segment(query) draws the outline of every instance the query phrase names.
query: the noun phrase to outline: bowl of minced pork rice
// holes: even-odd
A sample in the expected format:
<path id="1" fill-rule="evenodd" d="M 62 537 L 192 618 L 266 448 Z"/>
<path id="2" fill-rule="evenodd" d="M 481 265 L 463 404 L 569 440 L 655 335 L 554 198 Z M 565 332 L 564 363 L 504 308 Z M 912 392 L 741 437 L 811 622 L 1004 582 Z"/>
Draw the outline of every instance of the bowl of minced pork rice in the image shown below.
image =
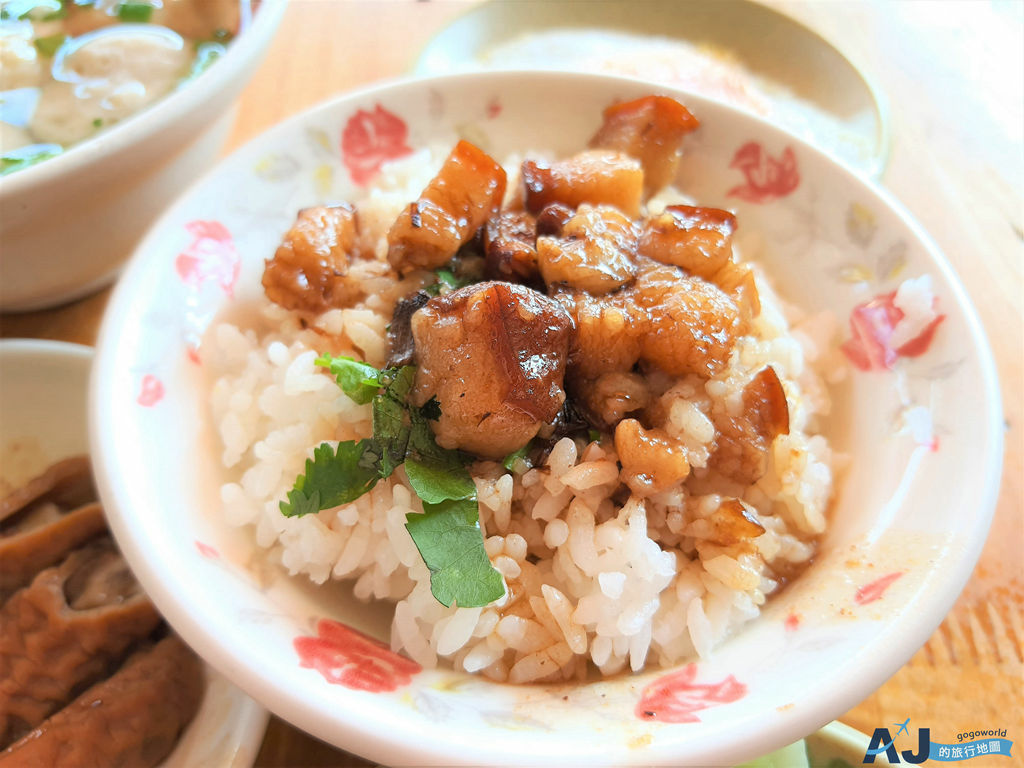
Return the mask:
<path id="1" fill-rule="evenodd" d="M 999 479 L 1001 416 L 989 349 L 962 287 L 930 239 L 892 198 L 801 140 L 740 111 L 672 89 L 606 76 L 537 72 L 475 74 L 391 83 L 343 96 L 278 126 L 221 163 L 162 217 L 139 248 L 114 294 L 103 325 L 91 391 L 91 440 L 99 487 L 119 543 L 148 593 L 180 635 L 214 666 L 278 715 L 340 748 L 389 765 L 731 765 L 792 743 L 854 706 L 911 657 L 945 616 L 968 577 L 986 536 Z"/>

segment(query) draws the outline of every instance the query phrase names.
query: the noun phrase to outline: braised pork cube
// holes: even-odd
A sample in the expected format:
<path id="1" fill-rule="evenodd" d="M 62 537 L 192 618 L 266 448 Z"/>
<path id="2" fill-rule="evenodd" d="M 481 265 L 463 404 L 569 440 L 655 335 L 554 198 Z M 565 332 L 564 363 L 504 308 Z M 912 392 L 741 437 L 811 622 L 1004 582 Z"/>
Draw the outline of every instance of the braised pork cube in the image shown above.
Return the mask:
<path id="1" fill-rule="evenodd" d="M 619 422 L 615 429 L 614 442 L 625 481 L 633 492 L 642 496 L 666 490 L 687 477 L 690 471 L 690 466 L 681 442 L 658 428 L 646 429 L 635 419 L 629 418 Z"/>
<path id="2" fill-rule="evenodd" d="M 496 161 L 474 145 L 464 140 L 457 144 L 439 171 L 416 200 L 401 213 L 388 232 L 388 261 L 403 274 L 418 269 L 432 270 L 446 265 L 462 245 L 468 242 L 493 214 L 500 209 L 506 186 L 506 172 Z"/>
<path id="3" fill-rule="evenodd" d="M 648 197 L 670 183 L 675 178 L 682 152 L 682 143 L 685 136 L 699 126 L 699 122 L 682 104 L 668 97 L 654 95 L 613 105 L 604 110 L 604 122 L 590 142 L 590 147 L 617 150 L 639 160 L 644 173 L 644 195 Z"/>
<path id="4" fill-rule="evenodd" d="M 680 267 L 692 274 L 710 280 L 732 259 L 732 235 L 736 227 L 736 217 L 728 211 L 712 208 L 679 205 L 667 206 L 663 213 L 648 220 L 639 241 L 638 253 L 662 263 Z"/>
<path id="5" fill-rule="evenodd" d="M 445 448 L 460 449 L 484 458 L 500 459 L 527 444 L 543 425 L 554 420 L 565 399 L 563 384 L 572 320 L 559 303 L 525 286 L 498 282 L 489 282 L 463 287 L 441 297 L 435 297 L 412 317 L 412 326 L 418 363 L 413 400 L 420 406 L 436 396 L 441 412 L 439 419 L 431 422 L 438 444 Z"/>
<path id="6" fill-rule="evenodd" d="M 585 417 L 588 423 L 603 430 L 611 430 L 628 415 L 645 410 L 651 403 L 651 393 L 644 375 L 633 371 L 613 371 L 604 373 L 595 378 L 584 378 L 571 372 L 567 379 L 568 390 L 578 412 Z"/>
<path id="7" fill-rule="evenodd" d="M 655 365 L 668 374 L 678 376 L 693 373 L 709 378 L 726 366 L 736 339 L 742 329 L 739 311 L 732 299 L 716 286 L 701 279 L 684 274 L 676 268 L 665 266 L 644 271 L 630 291 L 631 297 L 641 311 L 634 314 L 641 341 L 641 359 Z"/>
<path id="8" fill-rule="evenodd" d="M 623 153 L 610 150 L 588 150 L 565 160 L 549 163 L 529 160 L 522 162 L 521 171 L 524 187 L 524 200 L 527 210 L 536 214 L 552 203 L 559 203 L 574 209 L 585 203 L 613 205 L 630 217 L 636 217 L 639 212 L 644 181 L 640 162 Z"/>
<path id="9" fill-rule="evenodd" d="M 561 236 L 565 225 L 574 214 L 574 209 L 559 203 L 553 203 L 544 207 L 536 217 L 536 232 L 537 236 L 544 235 Z"/>
<path id="10" fill-rule="evenodd" d="M 483 243 L 484 247 L 487 278 L 531 285 L 540 282 L 536 251 L 537 229 L 536 221 L 532 215 L 523 211 L 504 211 L 491 218 L 485 225 Z"/>
<path id="11" fill-rule="evenodd" d="M 561 288 L 553 291 L 553 296 L 566 310 L 575 322 L 571 336 L 569 367 L 572 378 L 581 381 L 589 381 L 603 374 L 630 370 L 639 360 L 641 349 L 638 327 L 632 316 L 631 306 L 621 299 L 626 298 L 621 293 L 608 296 L 595 297 L 583 291 Z"/>
<path id="12" fill-rule="evenodd" d="M 597 295 L 611 292 L 631 282 L 637 271 L 633 259 L 637 245 L 637 231 L 632 220 L 612 207 L 604 205 L 594 206 L 584 203 L 563 226 L 561 237 L 542 236 L 537 239 L 537 259 L 541 274 L 547 285 L 562 284 Z"/>
<path id="13" fill-rule="evenodd" d="M 767 470 L 768 452 L 773 440 L 779 435 L 789 433 L 789 409 L 784 389 L 776 372 L 771 366 L 766 366 L 745 386 L 742 396 L 743 409 L 741 415 L 715 414 L 713 418 L 718 434 L 716 448 L 709 458 L 708 465 L 726 477 L 740 483 L 751 484 L 757 481 Z"/>
<path id="14" fill-rule="evenodd" d="M 316 313 L 349 303 L 357 297 L 359 287 L 346 279 L 355 251 L 358 232 L 357 215 L 353 207 L 347 204 L 333 206 L 318 206 L 301 210 L 293 226 L 286 234 L 272 259 L 266 262 L 262 282 L 267 298 L 287 309 Z"/>

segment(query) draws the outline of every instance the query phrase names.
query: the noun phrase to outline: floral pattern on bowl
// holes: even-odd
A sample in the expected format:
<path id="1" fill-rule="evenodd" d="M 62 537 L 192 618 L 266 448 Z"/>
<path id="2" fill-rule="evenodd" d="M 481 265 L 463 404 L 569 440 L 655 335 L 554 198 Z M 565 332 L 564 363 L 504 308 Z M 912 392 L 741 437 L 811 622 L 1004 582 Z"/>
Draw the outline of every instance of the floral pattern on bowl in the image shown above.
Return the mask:
<path id="1" fill-rule="evenodd" d="M 358 603 L 345 588 L 311 586 L 254 557 L 249 534 L 218 521 L 212 437 L 205 410 L 202 350 L 196 343 L 215 314 L 259 295 L 261 270 L 300 207 L 362 195 L 386 159 L 467 136 L 498 157 L 533 149 L 565 155 L 584 145 L 608 102 L 645 94 L 643 83 L 587 75 L 490 73 L 388 85 L 343 97 L 272 130 L 218 166 L 163 217 L 140 247 L 113 299 L 102 332 L 91 406 L 101 489 L 120 543 L 150 594 L 182 635 L 215 666 L 278 714 L 327 741 L 389 764 L 721 764 L 739 762 L 797 740 L 858 702 L 907 660 L 938 625 L 968 577 L 985 537 L 998 483 L 1001 431 L 993 366 L 980 327 L 959 283 L 929 239 L 893 200 L 826 156 L 766 123 L 697 97 L 680 96 L 703 123 L 687 145 L 677 184 L 702 204 L 734 208 L 740 224 L 736 242 L 746 258 L 761 262 L 784 298 L 836 321 L 831 345 L 834 409 L 828 432 L 835 447 L 849 457 L 820 554 L 809 571 L 768 602 L 761 616 L 701 662 L 574 685 L 505 686 L 446 669 L 422 670 L 366 638 L 387 638 L 387 609 Z M 839 352 L 843 320 L 896 290 L 902 276 L 928 276 L 943 316 L 913 356 L 901 347 L 880 371 L 861 371 Z"/>

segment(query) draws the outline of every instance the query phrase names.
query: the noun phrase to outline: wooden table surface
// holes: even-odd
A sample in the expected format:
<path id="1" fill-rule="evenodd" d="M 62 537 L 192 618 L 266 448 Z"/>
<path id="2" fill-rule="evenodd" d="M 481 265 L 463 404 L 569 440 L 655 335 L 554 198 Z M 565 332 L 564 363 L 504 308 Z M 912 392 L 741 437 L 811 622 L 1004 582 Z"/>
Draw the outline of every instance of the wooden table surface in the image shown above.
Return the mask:
<path id="1" fill-rule="evenodd" d="M 826 35 L 879 82 L 891 102 L 894 133 L 891 160 L 883 182 L 930 231 L 963 279 L 992 342 L 1001 382 L 1007 429 L 1003 483 L 990 538 L 971 581 L 947 619 L 916 656 L 876 692 L 840 719 L 865 732 L 911 717 L 914 727 L 930 727 L 935 738 L 978 727 L 1004 727 L 1009 738 L 1024 742 L 1022 655 L 1024 651 L 1024 482 L 1024 442 L 1022 438 L 1024 287 L 1022 280 L 1022 106 L 1024 94 L 1019 75 L 1024 48 L 1020 3 L 1000 6 L 976 2 L 888 3 L 883 0 L 838 4 L 774 0 L 773 4 Z M 422 46 L 443 24 L 471 6 L 461 0 L 291 0 L 270 52 L 244 92 L 226 153 L 276 122 L 344 90 L 408 72 Z M 110 289 L 73 304 L 50 311 L 0 316 L 0 336 L 59 339 L 92 345 Z M 370 763 L 334 750 L 273 717 L 256 766 L 362 766 Z"/>

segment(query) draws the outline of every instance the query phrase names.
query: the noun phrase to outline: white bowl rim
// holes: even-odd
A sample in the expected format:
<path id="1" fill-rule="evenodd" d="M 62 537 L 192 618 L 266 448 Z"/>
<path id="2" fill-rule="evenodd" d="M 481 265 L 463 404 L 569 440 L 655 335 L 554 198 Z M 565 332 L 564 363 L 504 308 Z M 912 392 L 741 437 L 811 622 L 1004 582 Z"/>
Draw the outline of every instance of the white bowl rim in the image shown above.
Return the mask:
<path id="1" fill-rule="evenodd" d="M 286 8 L 286 0 L 263 0 L 254 14 L 251 26 L 229 45 L 225 56 L 196 79 L 107 130 L 74 145 L 60 154 L 28 168 L 0 177 L 0 198 L 13 197 L 35 186 L 44 186 L 64 175 L 88 169 L 104 162 L 112 155 L 130 151 L 165 126 L 192 112 L 206 100 L 208 92 L 219 92 L 251 65 L 265 45 L 269 43 Z"/>
<path id="2" fill-rule="evenodd" d="M 1000 487 L 1004 438 L 1002 408 L 994 358 L 979 318 L 962 283 L 936 243 L 900 202 L 874 181 L 833 156 L 772 123 L 719 100 L 693 94 L 679 88 L 623 76 L 539 70 L 490 70 L 437 76 L 403 77 L 379 82 L 329 98 L 273 126 L 232 153 L 230 159 L 293 129 L 315 114 L 386 92 L 437 83 L 456 86 L 462 81 L 492 80 L 496 85 L 530 79 L 599 80 L 635 88 L 639 83 L 694 103 L 710 103 L 799 147 L 801 152 L 816 155 L 877 197 L 901 220 L 948 283 L 975 347 L 985 400 L 982 425 L 987 432 L 983 448 L 992 459 L 981 483 L 978 521 L 968 541 L 961 538 L 955 567 L 934 575 L 928 596 L 915 604 L 919 616 L 910 628 L 890 624 L 872 642 L 885 644 L 887 655 L 876 657 L 870 666 L 837 672 L 828 689 L 818 684 L 810 695 L 789 707 L 784 724 L 766 722 L 762 728 L 734 732 L 730 743 L 710 753 L 679 753 L 677 741 L 667 738 L 638 751 L 626 748 L 616 757 L 606 752 L 579 755 L 567 765 L 587 759 L 605 762 L 615 757 L 647 763 L 720 763 L 723 754 L 752 757 L 801 739 L 854 707 L 906 663 L 939 626 L 968 581 L 986 541 Z M 238 649 L 230 649 L 191 616 L 186 602 L 166 588 L 160 573 L 152 569 L 143 550 L 154 542 L 134 541 L 116 500 L 125 496 L 125 484 L 107 461 L 115 452 L 113 434 L 101 432 L 107 409 L 103 394 L 117 375 L 106 361 L 115 356 L 117 330 L 132 302 L 131 283 L 151 266 L 141 257 L 197 189 L 218 173 L 228 159 L 222 159 L 187 189 L 153 225 L 137 247 L 111 297 L 99 335 L 97 357 L 90 386 L 90 438 L 100 493 L 111 512 L 111 526 L 121 547 L 135 557 L 129 561 L 148 592 L 178 632 L 195 647 L 202 648 L 205 659 L 258 701 L 272 702 L 274 713 L 324 740 L 339 745 L 347 743 L 378 759 L 386 753 L 416 754 L 418 764 L 480 764 L 456 745 L 423 744 L 389 722 L 338 722 L 303 699 L 295 689 L 261 677 L 239 660 Z M 502 763 L 535 760 L 540 756 L 527 750 L 513 755 L 506 751 L 496 758 Z"/>

